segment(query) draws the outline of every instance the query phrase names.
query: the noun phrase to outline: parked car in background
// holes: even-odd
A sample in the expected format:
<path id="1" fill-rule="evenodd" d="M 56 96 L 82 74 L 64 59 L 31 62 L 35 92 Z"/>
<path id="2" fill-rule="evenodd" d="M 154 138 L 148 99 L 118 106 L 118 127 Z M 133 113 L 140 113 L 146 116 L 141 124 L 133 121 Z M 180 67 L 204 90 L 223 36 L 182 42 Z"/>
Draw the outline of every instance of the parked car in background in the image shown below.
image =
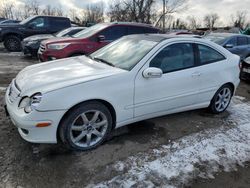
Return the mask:
<path id="1" fill-rule="evenodd" d="M 16 20 L 2 20 L 4 21 L 0 21 L 0 25 L 3 24 L 9 24 L 16 23 L 20 23 L 22 21 Z"/>
<path id="2" fill-rule="evenodd" d="M 60 138 L 69 149 L 86 150 L 94 148 L 104 142 L 113 129 L 135 122 L 168 114 L 208 107 L 214 113 L 220 113 L 226 110 L 239 83 L 239 56 L 233 54 L 215 43 L 202 39 L 185 36 L 172 36 L 157 34 L 148 34 L 146 35 L 134 35 L 126 36 L 104 47 L 88 56 L 82 56 L 53 61 L 49 63 L 38 64 L 27 67 L 20 72 L 7 89 L 5 97 L 6 110 L 22 137 L 29 142 L 42 143 L 56 143 Z"/>
<path id="3" fill-rule="evenodd" d="M 245 59 L 244 59 L 241 64 L 241 72 L 240 77 L 241 79 L 250 81 L 250 57 L 249 57 Z"/>
<path id="4" fill-rule="evenodd" d="M 46 16 L 34 16 L 26 19 L 19 23 L 13 24 L 1 24 L 0 27 L 0 42 L 4 42 L 4 44 L 5 48 L 9 51 L 21 51 L 21 41 L 25 38 L 32 35 L 41 34 L 48 34 L 55 33 L 62 30 L 63 29 L 71 27 L 71 23 L 69 19 L 69 18 L 64 17 Z"/>
<path id="5" fill-rule="evenodd" d="M 206 35 L 204 38 L 212 41 L 222 46 L 228 50 L 232 53 L 240 56 L 241 60 L 243 60 L 248 57 L 250 56 L 250 36 L 240 34 L 228 33 L 213 33 Z"/>
<path id="6" fill-rule="evenodd" d="M 38 56 L 41 61 L 45 61 L 58 59 L 75 56 L 89 54 L 117 39 L 123 36 L 133 34 L 155 33 L 159 33 L 159 29 L 147 24 L 135 23 L 117 22 L 112 23 L 103 23 L 92 26 L 76 34 L 69 38 L 54 39 L 50 39 L 42 42 L 40 48 L 38 52 Z"/>
<path id="7" fill-rule="evenodd" d="M 30 55 L 36 57 L 37 57 L 37 53 L 41 43 L 41 41 L 52 38 L 65 37 L 70 37 L 75 34 L 85 29 L 85 27 L 71 27 L 63 30 L 54 34 L 45 34 L 35 35 L 28 37 L 24 39 L 23 38 L 22 44 L 22 48 L 24 55 Z"/>

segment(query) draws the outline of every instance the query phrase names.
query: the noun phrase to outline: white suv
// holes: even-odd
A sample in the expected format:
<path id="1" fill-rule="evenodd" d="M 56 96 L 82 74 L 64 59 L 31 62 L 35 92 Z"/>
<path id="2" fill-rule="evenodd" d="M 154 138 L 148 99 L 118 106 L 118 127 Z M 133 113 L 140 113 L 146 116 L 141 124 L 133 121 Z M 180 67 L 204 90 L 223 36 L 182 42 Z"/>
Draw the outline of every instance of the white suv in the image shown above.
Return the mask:
<path id="1" fill-rule="evenodd" d="M 196 37 L 159 35 L 133 35 L 124 37 L 102 48 L 89 56 L 82 56 L 54 61 L 30 66 L 22 70 L 12 82 L 6 91 L 6 109 L 22 137 L 29 142 L 42 143 L 55 143 L 60 139 L 71 149 L 85 150 L 94 148 L 102 143 L 110 133 L 112 129 L 135 122 L 155 117 L 178 112 L 207 107 L 214 113 L 219 113 L 225 111 L 239 83 L 239 64 L 240 58 L 214 43 Z"/>

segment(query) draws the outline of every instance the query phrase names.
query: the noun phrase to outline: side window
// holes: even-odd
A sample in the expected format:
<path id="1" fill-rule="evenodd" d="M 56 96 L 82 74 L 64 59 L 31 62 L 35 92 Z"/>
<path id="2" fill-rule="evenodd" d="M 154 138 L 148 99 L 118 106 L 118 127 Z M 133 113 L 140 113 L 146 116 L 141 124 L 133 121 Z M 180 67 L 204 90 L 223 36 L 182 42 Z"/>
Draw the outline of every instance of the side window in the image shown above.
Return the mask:
<path id="1" fill-rule="evenodd" d="M 221 61 L 225 59 L 225 57 L 221 54 L 215 50 L 207 46 L 203 45 L 198 45 L 199 54 L 200 58 L 200 64 L 202 64 L 202 65 L 211 63 Z"/>
<path id="2" fill-rule="evenodd" d="M 234 45 L 232 46 L 237 46 L 237 39 L 236 41 L 237 38 L 236 37 L 232 37 L 232 38 L 228 40 L 227 44 Z"/>
<path id="3" fill-rule="evenodd" d="M 67 19 L 55 18 L 50 18 L 50 20 L 49 18 L 50 26 L 52 30 L 53 32 L 53 30 L 58 31 L 65 28 L 70 27 L 70 25 Z"/>
<path id="4" fill-rule="evenodd" d="M 105 30 L 100 32 L 98 35 L 103 35 L 105 36 L 105 40 L 110 41 L 111 41 L 115 40 L 123 36 L 127 35 L 127 27 L 125 26 L 112 26 L 114 27 L 110 27 L 106 29 Z"/>
<path id="5" fill-rule="evenodd" d="M 145 31 L 145 33 L 159 33 L 159 30 L 154 28 L 146 28 Z"/>
<path id="6" fill-rule="evenodd" d="M 129 29 L 128 33 L 131 34 L 141 34 L 145 33 L 145 28 L 143 27 L 130 26 Z"/>
<path id="7" fill-rule="evenodd" d="M 194 53 L 194 49 L 192 44 L 186 43 L 177 43 L 179 44 L 174 44 L 166 47 L 162 50 L 152 59 L 150 63 L 150 67 L 156 67 L 162 69 L 163 73 L 167 73 L 170 72 L 184 69 L 189 68 L 195 66 Z"/>
<path id="8" fill-rule="evenodd" d="M 45 27 L 45 18 L 39 17 L 33 20 L 29 23 L 29 26 L 32 26 L 34 28 L 41 28 Z"/>
<path id="9" fill-rule="evenodd" d="M 248 44 L 247 37 L 237 37 L 238 39 L 237 40 L 237 44 L 238 46 L 247 45 Z"/>

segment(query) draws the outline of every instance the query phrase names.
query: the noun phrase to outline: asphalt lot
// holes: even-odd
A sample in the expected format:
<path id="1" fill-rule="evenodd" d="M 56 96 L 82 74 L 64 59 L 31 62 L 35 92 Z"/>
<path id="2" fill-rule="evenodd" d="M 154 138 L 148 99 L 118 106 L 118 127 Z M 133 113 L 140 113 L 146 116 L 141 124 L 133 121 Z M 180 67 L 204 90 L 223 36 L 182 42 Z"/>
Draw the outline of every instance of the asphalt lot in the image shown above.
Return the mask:
<path id="1" fill-rule="evenodd" d="M 204 137 L 207 143 L 213 143 L 213 140 L 223 138 L 226 140 L 232 137 L 236 139 L 229 143 L 233 147 L 241 147 L 241 140 L 235 138 L 236 135 L 244 134 L 244 130 L 250 130 L 243 127 L 241 131 L 241 126 L 250 123 L 250 91 L 250 83 L 242 82 L 239 87 L 235 98 L 228 111 L 218 115 L 212 115 L 204 109 L 171 115 L 157 118 L 126 126 L 114 131 L 110 139 L 100 147 L 94 150 L 86 152 L 71 152 L 63 149 L 61 145 L 52 145 L 46 144 L 42 145 L 32 144 L 28 143 L 21 139 L 16 129 L 5 115 L 3 109 L 4 90 L 10 82 L 21 69 L 31 64 L 38 63 L 36 59 L 25 58 L 19 53 L 7 53 L 0 50 L 0 168 L 0 188 L 5 187 L 32 187 L 144 187 L 161 187 L 165 186 L 186 187 L 242 187 L 250 188 L 250 162 L 246 156 L 250 153 L 250 147 L 245 147 L 239 152 L 227 147 L 229 145 L 223 145 L 226 150 L 215 156 L 220 159 L 216 164 L 212 163 L 207 154 L 202 155 L 207 160 L 196 160 L 195 167 L 190 170 L 183 170 L 193 161 L 187 162 L 191 158 L 197 159 L 201 157 L 200 152 L 195 153 L 192 146 L 197 146 L 197 150 L 199 151 L 199 139 Z M 245 132 L 245 137 L 239 137 L 246 146 L 250 141 L 248 136 L 250 132 Z M 158 168 L 154 171 L 146 171 L 151 168 L 152 162 L 156 165 L 157 159 L 161 159 Z M 183 151 L 187 157 L 182 159 L 173 157 L 180 156 Z M 166 169 L 175 169 L 171 172 L 177 172 L 171 175 Z M 204 146 L 204 151 L 209 151 L 210 145 L 208 144 L 209 147 Z M 217 132 L 221 133 L 217 139 Z M 229 150 L 234 155 L 229 155 Z M 217 152 L 222 150 L 216 150 L 213 154 Z M 190 151 L 185 149 L 190 147 Z M 157 170 L 161 172 L 156 174 Z"/>

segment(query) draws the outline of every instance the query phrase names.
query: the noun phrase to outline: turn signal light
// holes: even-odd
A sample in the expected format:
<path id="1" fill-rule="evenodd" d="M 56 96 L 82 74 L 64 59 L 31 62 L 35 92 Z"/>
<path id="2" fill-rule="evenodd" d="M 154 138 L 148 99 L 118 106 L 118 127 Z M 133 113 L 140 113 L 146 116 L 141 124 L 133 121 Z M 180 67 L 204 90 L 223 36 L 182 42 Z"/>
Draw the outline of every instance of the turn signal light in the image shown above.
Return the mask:
<path id="1" fill-rule="evenodd" d="M 51 122 L 40 122 L 42 123 L 38 123 L 37 122 L 36 127 L 47 127 L 51 125 Z"/>

